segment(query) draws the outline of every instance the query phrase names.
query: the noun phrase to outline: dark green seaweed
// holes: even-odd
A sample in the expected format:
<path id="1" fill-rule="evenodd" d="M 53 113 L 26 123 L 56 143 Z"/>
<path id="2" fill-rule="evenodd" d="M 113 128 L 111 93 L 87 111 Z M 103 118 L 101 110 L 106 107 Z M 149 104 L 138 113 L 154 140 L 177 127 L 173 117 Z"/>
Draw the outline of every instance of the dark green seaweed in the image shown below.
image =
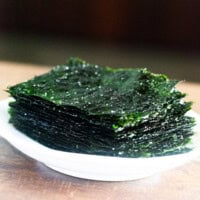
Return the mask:
<path id="1" fill-rule="evenodd" d="M 10 103 L 10 122 L 18 129 L 25 134 L 42 144 L 54 149 L 71 152 L 116 156 L 131 157 L 144 157 L 165 155 L 184 152 L 189 150 L 187 146 L 193 133 L 192 128 L 195 122 L 193 118 L 185 116 L 185 113 L 191 109 L 191 102 L 183 102 L 184 94 L 174 88 L 178 81 L 168 79 L 165 75 L 152 73 L 145 69 L 116 69 L 90 64 L 76 58 L 72 58 L 64 65 L 55 67 L 48 73 L 34 78 L 26 82 L 10 87 L 8 91 L 15 100 L 14 102 Z"/>

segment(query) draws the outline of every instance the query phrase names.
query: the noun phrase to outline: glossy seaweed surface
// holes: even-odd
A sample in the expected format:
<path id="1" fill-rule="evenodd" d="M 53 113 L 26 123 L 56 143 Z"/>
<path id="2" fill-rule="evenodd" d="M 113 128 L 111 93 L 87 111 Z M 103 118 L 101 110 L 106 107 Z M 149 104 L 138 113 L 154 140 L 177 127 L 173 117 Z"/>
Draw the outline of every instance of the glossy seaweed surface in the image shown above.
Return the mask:
<path id="1" fill-rule="evenodd" d="M 192 128 L 195 122 L 193 118 L 185 116 L 186 112 L 191 109 L 191 102 L 185 102 L 182 100 L 186 95 L 175 89 L 176 81 L 170 80 L 164 75 L 151 73 L 146 69 L 116 69 L 90 64 L 77 58 L 71 58 L 66 64 L 54 67 L 49 73 L 36 77 L 26 82 L 10 87 L 8 91 L 15 100 L 10 103 L 10 122 L 18 129 L 22 132 L 45 146 L 55 149 L 65 151 L 91 154 L 104 155 L 127 157 L 146 157 L 172 154 L 184 152 L 189 150 L 185 145 L 189 143 L 192 133 Z"/>

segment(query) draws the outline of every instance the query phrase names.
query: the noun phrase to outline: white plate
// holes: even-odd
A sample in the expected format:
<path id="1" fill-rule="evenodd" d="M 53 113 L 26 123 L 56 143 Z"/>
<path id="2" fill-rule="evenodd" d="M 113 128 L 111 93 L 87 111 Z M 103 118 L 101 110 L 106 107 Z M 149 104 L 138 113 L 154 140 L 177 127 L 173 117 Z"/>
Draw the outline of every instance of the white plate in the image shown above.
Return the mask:
<path id="1" fill-rule="evenodd" d="M 200 155 L 200 116 L 193 112 L 189 114 L 196 118 L 197 124 L 194 129 L 195 134 L 192 140 L 194 144 L 195 148 L 191 151 L 187 153 L 175 155 L 159 157 L 143 158 L 123 158 L 104 156 L 89 155 L 85 154 L 73 153 L 64 152 L 50 149 L 36 142 L 15 129 L 12 125 L 8 123 L 9 118 L 8 109 L 8 105 L 9 99 L 0 102 L 0 135 L 5 139 L 12 145 L 19 150 L 30 157 L 43 163 L 50 168 L 51 168 L 62 173 L 77 177 L 95 180 L 108 181 L 115 181 L 134 180 L 146 177 L 162 171 L 170 169 L 181 165 L 195 158 Z"/>

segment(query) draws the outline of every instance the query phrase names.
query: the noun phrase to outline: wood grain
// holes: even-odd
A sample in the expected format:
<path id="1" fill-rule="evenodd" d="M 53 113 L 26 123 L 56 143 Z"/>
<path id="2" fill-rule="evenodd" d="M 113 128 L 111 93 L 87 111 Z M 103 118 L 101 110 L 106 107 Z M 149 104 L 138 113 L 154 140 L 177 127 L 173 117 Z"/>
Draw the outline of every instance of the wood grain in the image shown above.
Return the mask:
<path id="1" fill-rule="evenodd" d="M 29 158 L 10 146 L 5 140 L 0 139 L 0 199 L 3 200 L 53 200 L 57 199 L 66 200 L 74 199 L 79 200 L 130 200 L 134 199 L 141 200 L 147 199 L 152 200 L 160 199 L 165 200 L 177 199 L 175 200 L 187 200 L 189 199 L 196 200 L 200 199 L 200 157 L 194 161 L 177 168 L 173 170 L 158 174 L 148 178 L 135 181 L 123 182 L 102 182 L 80 179 L 64 175 L 51 170 L 42 164 Z M 8 86 L 27 79 L 35 75 L 38 75 L 49 70 L 49 68 L 30 65 L 12 63 L 0 62 L 0 98 L 3 99 L 7 97 L 6 93 L 1 90 L 5 89 Z M 194 83 L 184 83 L 177 86 L 183 91 L 187 92 L 189 95 L 187 99 L 195 101 L 194 109 L 200 113 L 200 84 Z"/>

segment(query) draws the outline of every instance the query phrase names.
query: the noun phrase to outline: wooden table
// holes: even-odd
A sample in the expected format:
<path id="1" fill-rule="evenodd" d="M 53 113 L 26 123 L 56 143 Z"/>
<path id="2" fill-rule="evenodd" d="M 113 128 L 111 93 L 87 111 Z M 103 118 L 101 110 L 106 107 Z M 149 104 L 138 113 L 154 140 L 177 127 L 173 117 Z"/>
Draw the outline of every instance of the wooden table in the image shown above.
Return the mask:
<path id="1" fill-rule="evenodd" d="M 194 161 L 172 170 L 148 178 L 135 181 L 123 182 L 102 182 L 85 180 L 63 175 L 49 169 L 40 163 L 29 158 L 10 146 L 7 142 L 0 138 L 0 200 L 53 200 L 57 199 L 66 200 L 72 199 L 81 200 L 130 200 L 134 199 L 141 200 L 189 200 L 187 199 L 195 200 L 200 199 L 200 157 Z M 5 62 L 0 62 L 0 98 L 3 99 L 9 96 L 3 91 L 6 87 L 40 74 L 49 70 L 49 67 L 41 67 L 32 65 L 11 63 Z M 200 114 L 200 83 L 183 83 L 178 86 L 178 88 L 189 94 L 187 99 L 192 100 L 195 102 L 193 109 Z"/>

